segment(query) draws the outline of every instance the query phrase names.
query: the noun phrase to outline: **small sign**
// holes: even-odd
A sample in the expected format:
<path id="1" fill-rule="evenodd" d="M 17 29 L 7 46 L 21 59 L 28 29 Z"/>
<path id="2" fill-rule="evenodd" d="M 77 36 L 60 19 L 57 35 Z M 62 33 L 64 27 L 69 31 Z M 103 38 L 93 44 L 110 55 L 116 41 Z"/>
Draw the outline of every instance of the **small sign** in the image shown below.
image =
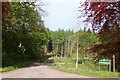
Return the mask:
<path id="1" fill-rule="evenodd" d="M 109 71 L 111 71 L 111 60 L 103 59 L 101 61 L 100 59 L 98 63 L 101 65 L 109 65 Z M 99 69 L 100 71 L 100 67 L 99 65 Z"/>
<path id="2" fill-rule="evenodd" d="M 99 60 L 99 64 L 104 64 L 108 65 L 111 64 L 111 61 L 106 59 L 101 59 L 103 60 Z"/>

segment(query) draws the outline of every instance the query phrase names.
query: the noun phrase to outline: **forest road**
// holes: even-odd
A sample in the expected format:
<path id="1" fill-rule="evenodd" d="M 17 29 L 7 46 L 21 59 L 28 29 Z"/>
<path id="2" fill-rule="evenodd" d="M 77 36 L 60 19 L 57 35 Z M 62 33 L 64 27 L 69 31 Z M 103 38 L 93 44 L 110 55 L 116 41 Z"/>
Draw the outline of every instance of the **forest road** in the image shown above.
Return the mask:
<path id="1" fill-rule="evenodd" d="M 32 66 L 28 67 L 15 70 L 7 72 L 2 73 L 2 78 L 91 78 L 93 77 L 89 77 L 75 74 L 68 73 L 60 71 L 53 69 L 51 65 L 53 64 L 47 63 L 34 63 Z"/>

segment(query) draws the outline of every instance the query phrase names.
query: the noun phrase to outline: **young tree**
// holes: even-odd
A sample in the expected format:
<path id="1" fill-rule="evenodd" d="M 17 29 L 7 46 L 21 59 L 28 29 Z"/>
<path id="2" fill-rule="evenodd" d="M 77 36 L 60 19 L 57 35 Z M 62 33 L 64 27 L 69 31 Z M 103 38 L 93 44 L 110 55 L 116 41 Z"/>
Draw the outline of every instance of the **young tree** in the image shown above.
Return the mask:
<path id="1" fill-rule="evenodd" d="M 65 31 L 61 29 L 57 30 L 59 31 L 53 31 L 55 32 L 51 31 L 51 34 L 52 38 L 51 36 L 52 40 L 50 41 L 53 41 L 54 50 L 52 51 L 56 51 L 57 50 L 57 54 L 61 55 L 61 57 L 65 56 L 64 57 L 68 54 L 66 54 L 67 50 L 67 41 L 69 40 L 66 38 L 73 34 L 73 31 L 67 30 L 69 31 Z M 58 47 L 58 49 L 55 49 L 56 48 Z M 56 45 L 57 46 L 54 45 L 55 43 Z"/>

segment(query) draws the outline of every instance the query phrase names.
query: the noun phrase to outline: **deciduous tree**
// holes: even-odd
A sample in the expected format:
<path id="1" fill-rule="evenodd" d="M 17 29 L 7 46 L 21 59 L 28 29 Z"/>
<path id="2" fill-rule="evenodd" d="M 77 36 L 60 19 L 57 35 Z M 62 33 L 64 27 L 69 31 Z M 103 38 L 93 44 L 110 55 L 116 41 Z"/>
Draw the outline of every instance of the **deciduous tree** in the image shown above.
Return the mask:
<path id="1" fill-rule="evenodd" d="M 120 62 L 119 56 L 120 50 L 120 1 L 112 2 L 105 2 L 105 0 L 102 2 L 95 2 L 87 0 L 84 4 L 85 8 L 84 9 L 84 14 L 87 15 L 87 19 L 86 20 L 87 22 L 92 24 L 92 28 L 94 32 L 98 33 L 99 40 L 102 42 L 99 43 L 94 45 L 90 50 L 93 52 L 97 52 L 98 54 L 97 58 L 100 59 L 104 57 L 107 58 L 112 58 L 112 55 L 116 55 L 116 58 L 117 62 Z M 117 64 L 119 63 L 116 63 L 117 67 L 118 66 Z"/>

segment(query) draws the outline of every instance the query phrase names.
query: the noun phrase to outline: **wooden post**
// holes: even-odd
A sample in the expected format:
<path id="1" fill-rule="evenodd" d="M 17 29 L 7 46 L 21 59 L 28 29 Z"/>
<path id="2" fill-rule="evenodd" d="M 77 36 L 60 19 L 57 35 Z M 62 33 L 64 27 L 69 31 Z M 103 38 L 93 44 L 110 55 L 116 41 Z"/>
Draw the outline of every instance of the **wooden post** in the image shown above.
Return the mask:
<path id="1" fill-rule="evenodd" d="M 78 68 L 78 32 L 77 34 L 77 52 L 76 63 L 76 68 Z"/>
<path id="2" fill-rule="evenodd" d="M 100 72 L 100 67 L 101 67 L 99 63 L 99 70 Z"/>
<path id="3" fill-rule="evenodd" d="M 110 61 L 109 67 L 109 71 L 111 71 L 111 63 Z"/>
<path id="4" fill-rule="evenodd" d="M 78 68 L 78 41 L 77 43 L 77 52 L 76 63 L 76 68 Z"/>
<path id="5" fill-rule="evenodd" d="M 113 55 L 113 72 L 115 72 L 115 55 Z"/>

